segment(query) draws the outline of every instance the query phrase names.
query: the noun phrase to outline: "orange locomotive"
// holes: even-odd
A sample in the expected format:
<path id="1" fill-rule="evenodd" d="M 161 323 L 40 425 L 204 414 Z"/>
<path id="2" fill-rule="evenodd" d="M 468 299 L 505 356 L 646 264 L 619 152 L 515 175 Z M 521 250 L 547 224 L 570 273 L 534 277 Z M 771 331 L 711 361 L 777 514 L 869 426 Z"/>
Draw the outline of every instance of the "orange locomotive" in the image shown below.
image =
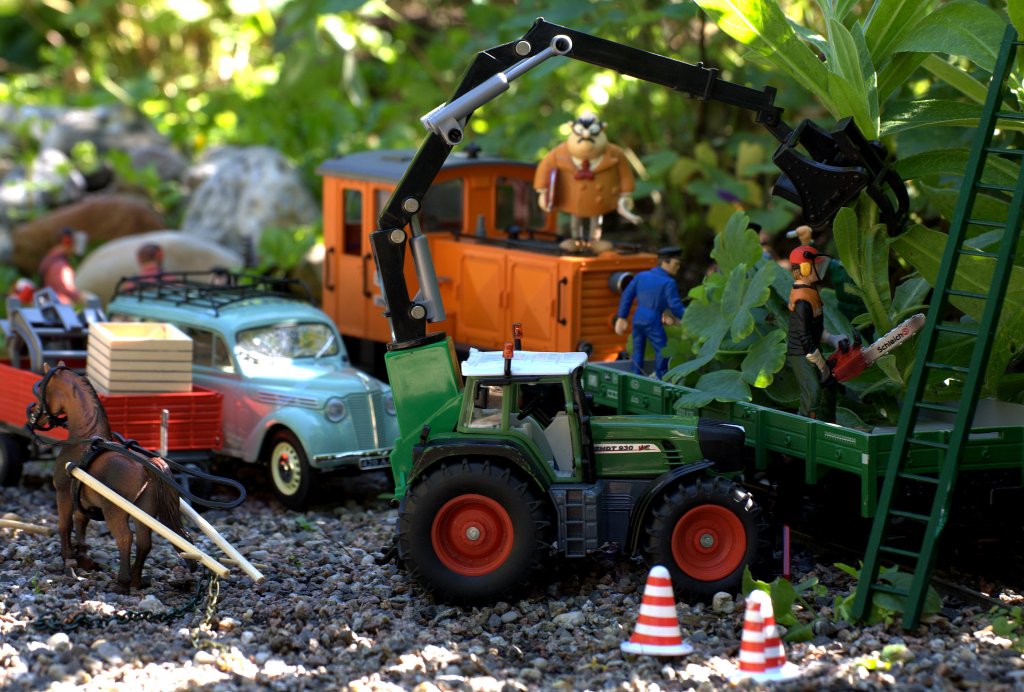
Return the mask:
<path id="1" fill-rule="evenodd" d="M 534 165 L 469 153 L 450 155 L 423 201 L 419 216 L 435 267 L 447 320 L 440 325 L 459 345 L 499 350 L 509 338 L 508 324 L 521 322 L 531 351 L 587 351 L 594 360 L 615 360 L 624 344 L 612 329 L 620 293 L 634 273 L 649 269 L 656 259 L 652 254 L 611 251 L 596 255 L 569 254 L 557 246 L 555 230 L 557 213 L 545 213 L 537 208 L 534 189 Z M 323 177 L 325 256 L 323 274 L 323 307 L 345 335 L 384 344 L 392 340 L 368 235 L 376 229 L 378 216 L 411 162 L 413 152 L 384 150 L 358 153 L 324 163 L 318 171 Z M 406 260 L 406 276 L 411 285 L 417 285 L 411 259 Z"/>

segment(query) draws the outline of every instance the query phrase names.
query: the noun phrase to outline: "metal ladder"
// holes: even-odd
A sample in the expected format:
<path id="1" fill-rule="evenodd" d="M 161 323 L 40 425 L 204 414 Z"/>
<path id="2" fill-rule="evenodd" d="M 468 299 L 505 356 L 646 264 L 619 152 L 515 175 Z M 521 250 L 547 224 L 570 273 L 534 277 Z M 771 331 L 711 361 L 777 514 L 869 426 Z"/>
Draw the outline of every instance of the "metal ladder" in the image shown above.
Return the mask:
<path id="1" fill-rule="evenodd" d="M 1018 177 L 1015 185 L 998 185 L 982 181 L 989 155 L 1011 158 L 1024 165 L 1024 150 L 993 146 L 992 142 L 999 118 L 1024 120 L 1023 113 L 1000 111 L 1008 80 L 1020 42 L 1012 26 L 1007 28 L 994 69 L 975 140 L 972 145 L 960 193 L 904 401 L 852 609 L 854 617 L 861 620 L 868 614 L 874 593 L 889 593 L 907 598 L 902 627 L 909 630 L 919 623 L 936 557 L 938 541 L 947 520 L 959 466 L 975 412 L 976 405 L 1011 272 L 1024 209 L 1024 177 Z M 953 288 L 957 267 L 963 257 L 995 260 L 988 293 Z M 975 336 L 968 367 L 939 362 L 935 353 L 940 335 L 953 333 Z M 925 391 L 929 374 L 940 372 L 964 378 L 962 397 L 958 404 L 925 401 Z M 954 415 L 953 428 L 945 442 L 919 438 L 913 434 L 920 411 L 935 411 Z M 974 219 L 973 214 L 978 190 L 988 190 L 1012 197 L 1006 220 Z M 941 322 L 951 299 L 985 302 L 982 320 L 976 324 L 954 324 Z M 880 560 L 901 558 L 914 564 L 909 590 L 879 580 Z M 968 226 L 1003 229 L 1003 237 L 997 253 L 985 252 L 964 246 Z M 936 473 L 907 470 L 911 450 L 932 449 L 942 458 Z M 930 498 L 930 513 L 923 513 L 919 506 L 907 507 L 907 496 Z M 906 533 L 914 550 L 897 546 L 900 531 Z"/>

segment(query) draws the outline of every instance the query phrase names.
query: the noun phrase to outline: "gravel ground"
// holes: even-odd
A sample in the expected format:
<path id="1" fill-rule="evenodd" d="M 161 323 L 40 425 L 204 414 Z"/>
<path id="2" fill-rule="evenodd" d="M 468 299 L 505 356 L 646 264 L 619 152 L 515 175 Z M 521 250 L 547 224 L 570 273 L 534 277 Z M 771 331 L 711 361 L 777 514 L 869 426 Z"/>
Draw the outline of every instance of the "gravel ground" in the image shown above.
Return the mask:
<path id="1" fill-rule="evenodd" d="M 677 609 L 683 634 L 695 651 L 677 659 L 622 654 L 618 645 L 632 634 L 647 574 L 643 564 L 610 555 L 555 565 L 546 580 L 519 598 L 487 607 L 453 608 L 423 595 L 394 564 L 379 566 L 375 561 L 393 534 L 397 512 L 376 496 L 388 487 L 380 476 L 327 489 L 334 502 L 303 513 L 288 512 L 271 497 L 258 478 L 243 475 L 251 496 L 237 510 L 207 512 L 206 517 L 267 576 L 257 587 L 238 573 L 223 582 L 211 626 L 200 628 L 203 612 L 190 612 L 169 623 L 138 621 L 46 633 L 32 627 L 35 618 L 84 611 L 99 615 L 121 610 L 162 612 L 189 601 L 191 578 L 177 563 L 171 546 L 158 537 L 147 564 L 154 584 L 138 593 L 120 597 L 111 590 L 117 550 L 101 523 L 90 528 L 91 553 L 109 568 L 77 577 L 62 573 L 58 538 L 0 528 L 0 688 L 12 690 L 117 689 L 175 690 L 308 689 L 385 690 L 712 690 L 728 686 L 736 662 L 743 616 L 742 604 L 726 598 L 717 607 L 679 602 Z M 985 607 L 948 605 L 933 621 L 910 634 L 893 625 L 858 628 L 828 621 L 813 642 L 785 646 L 788 659 L 800 667 L 800 678 L 774 685 L 783 690 L 910 689 L 1024 689 L 1024 659 L 1009 640 L 994 636 Z M 29 475 L 18 488 L 0 488 L 0 516 L 55 527 L 54 496 L 46 478 Z M 834 595 L 849 593 L 853 582 L 839 570 L 801 553 L 794 566 L 794 581 L 816 575 L 830 592 L 811 603 L 827 619 Z M 757 688 L 748 680 L 740 688 Z"/>

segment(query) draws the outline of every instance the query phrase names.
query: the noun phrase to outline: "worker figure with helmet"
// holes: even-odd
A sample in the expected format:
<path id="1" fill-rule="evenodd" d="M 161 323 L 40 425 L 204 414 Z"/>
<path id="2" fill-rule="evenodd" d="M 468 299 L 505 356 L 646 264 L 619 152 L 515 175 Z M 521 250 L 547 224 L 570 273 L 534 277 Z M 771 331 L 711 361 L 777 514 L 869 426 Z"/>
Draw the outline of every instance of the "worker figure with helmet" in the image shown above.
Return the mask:
<path id="1" fill-rule="evenodd" d="M 790 317 L 787 350 L 787 363 L 795 376 L 799 390 L 799 414 L 809 417 L 830 422 L 835 422 L 837 383 L 820 348 L 821 342 L 843 350 L 849 348 L 849 340 L 846 336 L 829 334 L 824 328 L 824 308 L 817 284 L 822 281 L 828 269 L 830 258 L 809 245 L 801 245 L 790 253 L 789 260 L 794 281 L 789 298 Z"/>

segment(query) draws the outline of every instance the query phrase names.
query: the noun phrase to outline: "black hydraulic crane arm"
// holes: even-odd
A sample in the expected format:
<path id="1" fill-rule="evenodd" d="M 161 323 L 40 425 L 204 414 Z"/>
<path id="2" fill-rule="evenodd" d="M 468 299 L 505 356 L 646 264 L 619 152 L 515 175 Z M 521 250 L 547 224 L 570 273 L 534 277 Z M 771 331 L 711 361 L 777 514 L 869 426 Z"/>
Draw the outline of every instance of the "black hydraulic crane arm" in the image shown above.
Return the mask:
<path id="1" fill-rule="evenodd" d="M 774 105 L 775 88 L 757 90 L 720 79 L 717 69 L 687 63 L 610 41 L 538 19 L 523 38 L 478 53 L 450 100 L 421 118 L 429 133 L 382 212 L 371 241 L 393 334 L 392 350 L 408 348 L 442 337 L 426 337 L 426 323 L 443 321 L 444 314 L 425 237 L 416 230 L 415 217 L 426 194 L 454 146 L 463 140 L 465 125 L 474 110 L 507 90 L 509 82 L 550 58 L 562 55 L 667 87 L 688 97 L 716 101 L 754 111 L 755 117 L 780 143 L 772 159 L 782 172 L 772 192 L 802 207 L 804 219 L 812 225 L 828 224 L 840 208 L 866 190 L 879 206 L 881 217 L 893 235 L 904 227 L 909 205 L 907 189 L 890 164 L 883 145 L 867 140 L 849 117 L 841 121 L 830 133 L 806 119 L 793 129 L 782 121 L 782 109 Z M 411 245 L 421 292 L 411 298 L 403 270 L 406 244 Z M 413 223 L 412 237 L 405 228 Z"/>

